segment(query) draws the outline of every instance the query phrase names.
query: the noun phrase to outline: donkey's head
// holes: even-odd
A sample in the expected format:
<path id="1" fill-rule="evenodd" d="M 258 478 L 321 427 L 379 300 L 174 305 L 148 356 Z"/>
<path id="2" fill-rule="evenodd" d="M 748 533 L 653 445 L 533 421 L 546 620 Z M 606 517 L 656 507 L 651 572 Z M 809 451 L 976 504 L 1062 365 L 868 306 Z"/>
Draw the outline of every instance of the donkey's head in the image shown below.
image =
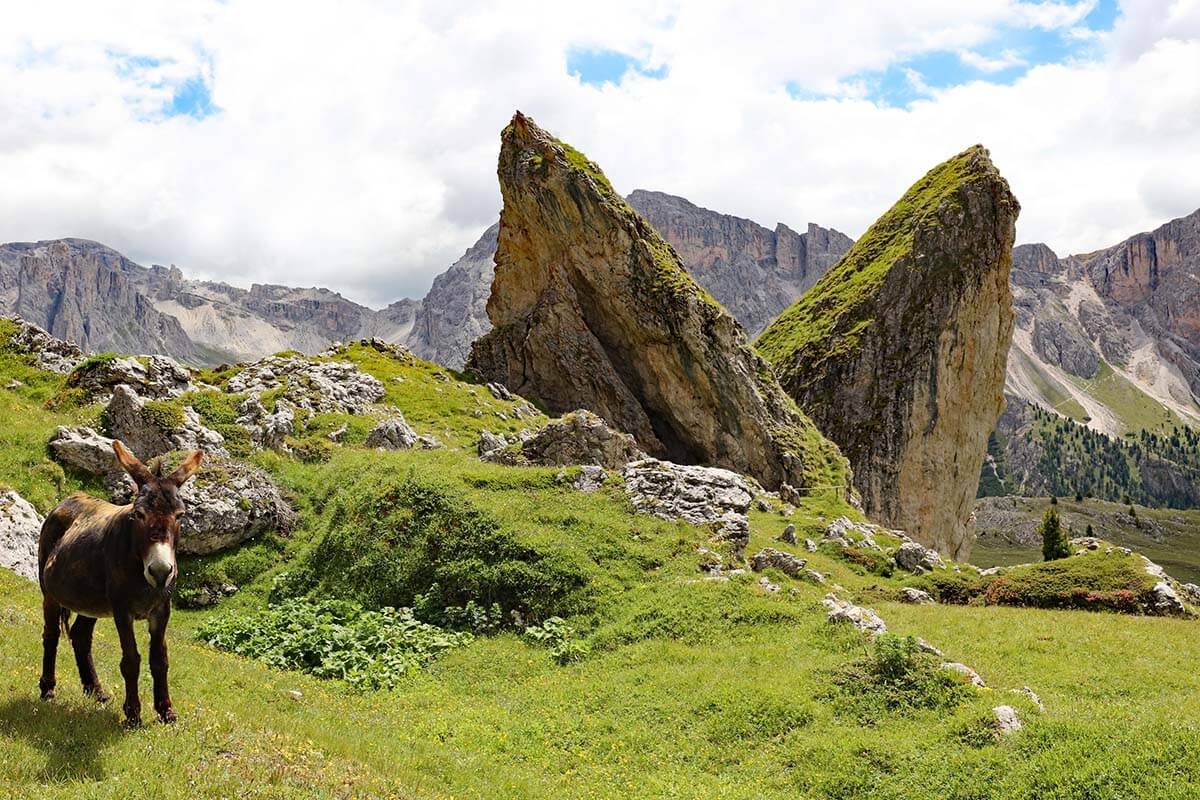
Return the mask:
<path id="1" fill-rule="evenodd" d="M 122 467 L 134 480 L 138 489 L 129 517 L 134 547 L 143 564 L 143 574 L 150 585 L 158 589 L 166 589 L 177 576 L 176 551 L 179 529 L 178 517 L 185 509 L 178 490 L 192 475 L 201 463 L 202 451 L 192 451 L 170 476 L 163 477 L 161 460 L 153 473 L 119 440 L 114 440 L 113 448 Z"/>

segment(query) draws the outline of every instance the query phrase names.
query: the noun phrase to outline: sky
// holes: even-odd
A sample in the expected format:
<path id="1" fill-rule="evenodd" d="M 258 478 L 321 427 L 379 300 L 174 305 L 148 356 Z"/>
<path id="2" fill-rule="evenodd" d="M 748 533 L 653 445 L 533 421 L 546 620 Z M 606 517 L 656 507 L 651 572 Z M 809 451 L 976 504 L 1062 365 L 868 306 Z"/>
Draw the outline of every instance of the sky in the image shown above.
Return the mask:
<path id="1" fill-rule="evenodd" d="M 1200 0 L 916 0 L 879 2 L 652 0 L 637 2 L 372 2 L 306 3 L 240 0 L 43 2 L 7 6 L 0 32 L 0 242 L 75 236 L 102 241 L 141 263 L 178 264 L 190 277 L 328 287 L 376 308 L 403 296 L 417 296 L 497 218 L 501 204 L 495 173 L 500 131 L 517 108 L 589 155 L 623 193 L 640 187 L 678 194 L 713 210 L 801 229 L 810 221 L 857 236 L 928 169 L 978 141 L 986 145 L 1022 204 L 1017 241 L 1045 241 L 1061 254 L 1094 250 L 1200 208 Z"/>

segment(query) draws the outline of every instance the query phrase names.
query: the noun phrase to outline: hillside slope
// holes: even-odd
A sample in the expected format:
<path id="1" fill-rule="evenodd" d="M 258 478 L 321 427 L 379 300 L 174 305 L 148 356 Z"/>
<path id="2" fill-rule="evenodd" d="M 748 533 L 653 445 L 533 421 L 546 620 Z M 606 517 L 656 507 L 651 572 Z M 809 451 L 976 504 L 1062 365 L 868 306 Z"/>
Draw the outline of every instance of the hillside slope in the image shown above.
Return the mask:
<path id="1" fill-rule="evenodd" d="M 748 555 L 769 547 L 804 558 L 825 583 L 774 569 L 712 576 L 708 527 L 659 519 L 634 510 L 617 475 L 589 494 L 572 486 L 578 468 L 511 467 L 480 462 L 473 444 L 482 427 L 540 425 L 511 418 L 520 401 L 503 401 L 433 365 L 360 343 L 327 357 L 349 360 L 387 387 L 381 405 L 400 409 L 421 434 L 441 437 L 444 449 L 383 452 L 362 447 L 366 420 L 319 414 L 302 435 L 319 435 L 341 420 L 355 424 L 324 462 L 265 450 L 251 457 L 294 497 L 301 519 L 289 537 L 265 536 L 226 553 L 182 560 L 181 587 L 218 574 L 241 588 L 214 608 L 175 611 L 170 628 L 172 692 L 180 722 L 122 731 L 116 704 L 101 708 L 80 696 L 66 652 L 59 652 L 60 696 L 49 704 L 37 701 L 41 617 L 37 586 L 0 569 L 0 795 L 16 798 L 173 798 L 480 797 L 879 798 L 1191 797 L 1200 775 L 1200 680 L 1192 666 L 1200 655 L 1194 620 L 972 605 L 907 605 L 897 602 L 902 586 L 952 585 L 972 572 L 960 564 L 911 577 L 890 564 L 898 539 L 877 530 L 879 550 L 827 541 L 808 553 L 803 539 L 822 541 L 836 517 L 862 518 L 835 498 L 803 498 L 793 510 L 766 495 L 749 513 Z M 221 652 L 195 639 L 208 624 L 254 615 L 343 534 L 354 536 L 342 559 L 378 553 L 367 546 L 382 524 L 454 537 L 464 527 L 427 525 L 437 508 L 447 508 L 508 553 L 502 571 L 429 550 L 420 559 L 467 585 L 535 575 L 582 575 L 567 621 L 584 652 L 560 665 L 549 647 L 509 624 L 450 651 L 388 690 L 355 692 L 340 680 L 323 680 Z M 64 376 L 39 372 L 0 347 L 0 384 L 6 419 L 18 421 L 0 431 L 0 484 L 14 485 L 44 511 L 81 482 L 49 460 L 43 443 L 56 424 L 95 422 L 100 407 L 63 405 Z M 820 600 L 830 590 L 876 607 L 893 634 L 921 636 L 982 675 L 990 688 L 974 690 L 906 659 L 885 662 L 933 688 L 933 694 L 896 694 L 874 676 L 876 650 L 850 626 L 829 624 Z M 119 686 L 118 651 L 111 623 L 98 625 L 95 663 L 103 682 Z M 1025 727 L 1000 739 L 990 710 L 1000 703 L 1015 706 Z M 398 503 L 409 484 L 421 488 L 411 516 Z M 361 591 L 363 583 L 327 583 L 325 594 Z M 1027 686 L 1040 695 L 1045 711 L 1012 690 Z M 203 373 L 213 385 L 227 385 L 237 372 Z M 794 525 L 799 545 L 778 540 L 787 523 Z M 1100 557 L 1079 560 L 1081 581 Z M 1077 664 L 1104 664 L 1081 679 Z M 374 582 L 393 573 L 376 568 Z"/>

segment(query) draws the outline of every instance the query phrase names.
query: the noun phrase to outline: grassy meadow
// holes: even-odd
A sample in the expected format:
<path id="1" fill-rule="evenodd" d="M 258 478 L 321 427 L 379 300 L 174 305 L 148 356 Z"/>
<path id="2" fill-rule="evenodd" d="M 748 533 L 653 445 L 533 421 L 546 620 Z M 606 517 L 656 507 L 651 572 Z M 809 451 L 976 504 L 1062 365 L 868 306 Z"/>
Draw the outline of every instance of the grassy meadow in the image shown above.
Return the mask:
<path id="1" fill-rule="evenodd" d="M 833 497 L 812 497 L 786 518 L 778 507 L 752 511 L 750 554 L 767 545 L 802 555 L 843 596 L 873 606 L 897 636 L 920 636 L 985 677 L 987 690 L 954 684 L 935 663 L 912 656 L 885 674 L 882 650 L 851 629 L 827 624 L 820 600 L 830 587 L 768 570 L 771 592 L 754 572 L 708 581 L 698 569 L 706 529 L 635 514 L 615 479 L 591 495 L 570 488 L 575 471 L 482 464 L 472 450 L 479 429 L 512 431 L 533 423 L 513 418 L 515 406 L 441 369 L 355 346 L 346 355 L 385 382 L 388 398 L 422 434 L 437 435 L 446 449 L 376 453 L 350 442 L 308 461 L 268 452 L 252 456 L 292 497 L 301 520 L 292 534 L 265 536 L 228 553 L 181 562 L 181 590 L 210 579 L 237 583 L 241 590 L 212 608 L 175 610 L 170 629 L 171 685 L 179 722 L 125 731 L 120 724 L 119 652 L 111 622 L 97 625 L 96 663 L 102 682 L 119 700 L 101 708 L 81 695 L 66 644 L 59 648 L 59 698 L 39 703 L 40 599 L 36 586 L 0 569 L 0 797 L 25 798 L 864 798 L 1183 798 L 1200 796 L 1200 622 L 1109 613 L 980 605 L 906 605 L 898 602 L 901 585 L 924 585 L 868 551 L 805 550 L 776 540 L 787 523 L 816 540 L 832 517 L 855 512 Z M 577 648 L 563 658 L 513 623 L 481 631 L 382 690 L 368 691 L 218 650 L 198 637 L 214 621 L 247 618 L 283 597 L 339 597 L 368 604 L 407 604 L 432 584 L 447 607 L 473 603 L 526 608 L 525 626 L 562 618 Z M 97 417 L 94 407 L 45 410 L 62 378 L 22 373 L 25 387 L 0 391 L 5 417 L 0 477 L 45 511 L 61 492 L 87 483 L 75 475 L 52 479 L 43 444 L 55 425 Z M 1006 737 L 994 736 L 990 710 L 1001 703 L 1017 707 L 1025 728 Z M 297 437 L 316 437 L 338 420 L 319 415 Z M 1015 690 L 1027 686 L 1042 697 L 1044 712 Z M 140 692 L 147 703 L 151 679 L 143 666 Z M 25 367 L 0 358 L 0 373 Z"/>

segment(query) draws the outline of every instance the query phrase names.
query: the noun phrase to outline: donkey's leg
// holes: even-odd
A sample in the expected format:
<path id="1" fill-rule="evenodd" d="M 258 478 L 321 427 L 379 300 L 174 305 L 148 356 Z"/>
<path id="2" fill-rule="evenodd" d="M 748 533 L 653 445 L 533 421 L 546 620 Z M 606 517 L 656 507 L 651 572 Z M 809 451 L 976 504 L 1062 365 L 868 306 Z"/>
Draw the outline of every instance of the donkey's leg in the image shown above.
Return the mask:
<path id="1" fill-rule="evenodd" d="M 43 616 L 44 620 L 43 639 L 43 656 L 42 673 L 39 683 L 42 700 L 50 700 L 55 696 L 56 676 L 56 657 L 60 633 L 61 615 L 61 606 L 51 596 L 43 594 Z"/>
<path id="2" fill-rule="evenodd" d="M 168 654 L 165 635 L 171 609 L 169 603 L 165 603 L 149 616 L 150 649 L 149 660 L 153 681 L 154 707 L 162 721 L 167 723 L 174 722 L 176 717 L 169 694 L 168 683 Z"/>
<path id="3" fill-rule="evenodd" d="M 122 651 L 120 666 L 125 685 L 125 694 L 124 709 L 126 726 L 136 726 L 141 724 L 141 706 L 138 694 L 138 679 L 140 667 L 140 656 L 137 649 L 132 617 L 127 611 L 114 609 L 114 620 Z"/>
<path id="4" fill-rule="evenodd" d="M 92 649 L 93 633 L 96 622 L 95 618 L 79 615 L 71 626 L 69 637 L 71 641 L 80 677 L 85 695 L 93 695 L 99 703 L 106 703 L 110 698 L 101 686 L 95 669 L 92 657 Z"/>

